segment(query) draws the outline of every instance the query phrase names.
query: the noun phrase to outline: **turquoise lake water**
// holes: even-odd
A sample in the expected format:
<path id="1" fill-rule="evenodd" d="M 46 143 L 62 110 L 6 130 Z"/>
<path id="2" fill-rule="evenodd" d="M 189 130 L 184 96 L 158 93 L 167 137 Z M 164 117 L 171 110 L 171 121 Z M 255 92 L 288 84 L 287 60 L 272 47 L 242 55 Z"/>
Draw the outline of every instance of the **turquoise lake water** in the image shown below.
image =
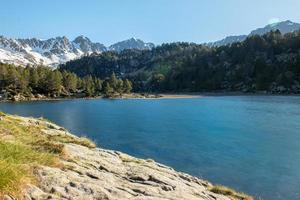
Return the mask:
<path id="1" fill-rule="evenodd" d="M 226 185 L 253 195 L 256 199 L 275 200 L 295 200 L 300 199 L 300 97 L 286 96 L 227 96 L 223 97 L 210 97 L 191 99 L 127 100 L 74 100 L 22 103 L 0 103 L 0 110 L 13 114 L 38 117 L 42 116 L 68 129 L 78 135 L 84 135 L 95 140 L 100 147 L 117 150 L 142 158 L 150 158 L 179 170 L 208 180 L 214 183 Z"/>

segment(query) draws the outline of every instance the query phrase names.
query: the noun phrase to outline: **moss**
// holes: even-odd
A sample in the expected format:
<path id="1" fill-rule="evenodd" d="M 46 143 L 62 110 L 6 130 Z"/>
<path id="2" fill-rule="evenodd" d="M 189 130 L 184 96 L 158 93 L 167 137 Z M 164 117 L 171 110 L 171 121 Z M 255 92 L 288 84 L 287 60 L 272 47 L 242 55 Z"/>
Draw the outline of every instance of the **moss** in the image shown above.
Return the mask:
<path id="1" fill-rule="evenodd" d="M 246 194 L 238 192 L 230 188 L 220 185 L 215 185 L 211 187 L 210 186 L 209 190 L 214 193 L 219 194 L 220 194 L 228 196 L 233 200 L 252 200 L 254 199 L 250 196 Z"/>

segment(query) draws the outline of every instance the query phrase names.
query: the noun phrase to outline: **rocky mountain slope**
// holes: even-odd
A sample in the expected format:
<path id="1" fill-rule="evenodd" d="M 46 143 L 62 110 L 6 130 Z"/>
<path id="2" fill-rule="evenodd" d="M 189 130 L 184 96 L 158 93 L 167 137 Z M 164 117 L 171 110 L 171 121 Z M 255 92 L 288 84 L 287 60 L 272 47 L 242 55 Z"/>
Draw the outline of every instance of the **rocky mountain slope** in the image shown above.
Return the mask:
<path id="1" fill-rule="evenodd" d="M 284 21 L 267 25 L 265 27 L 254 30 L 248 35 L 229 36 L 221 40 L 215 42 L 209 43 L 207 44 L 210 46 L 221 46 L 231 44 L 237 42 L 241 42 L 245 40 L 248 36 L 257 35 L 263 35 L 271 31 L 281 30 L 280 31 L 282 34 L 289 33 L 290 33 L 300 29 L 300 24 L 298 23 L 293 22 L 289 20 L 286 21 Z"/>
<path id="2" fill-rule="evenodd" d="M 140 49 L 142 50 L 147 49 L 151 50 L 150 49 L 154 48 L 154 44 L 152 43 L 146 43 L 139 39 L 133 38 L 127 40 L 119 42 L 110 46 L 108 50 L 115 51 L 119 52 L 126 49 Z"/>
<path id="3" fill-rule="evenodd" d="M 135 158 L 126 154 L 116 151 L 95 148 L 92 143 L 86 140 L 75 136 L 71 134 L 63 128 L 43 119 L 26 118 L 22 117 L 7 115 L 1 112 L 0 119 L 0 146 L 5 146 L 3 155 L 0 156 L 0 161 L 11 165 L 9 169 L 15 169 L 15 163 L 17 163 L 17 167 L 21 165 L 23 169 L 28 169 L 28 173 L 25 177 L 33 176 L 28 179 L 20 178 L 22 184 L 16 184 L 12 187 L 5 187 L 5 181 L 0 183 L 0 199 L 12 200 L 16 195 L 27 200 L 37 199 L 41 200 L 48 199 L 84 200 L 82 199 L 115 200 L 129 199 L 144 200 L 185 200 L 191 200 L 195 199 L 204 200 L 229 200 L 240 199 L 251 200 L 252 198 L 246 195 L 238 193 L 225 187 L 215 186 L 208 182 L 184 173 L 177 172 L 173 169 L 158 163 L 150 159 L 146 160 Z M 56 160 L 55 165 L 47 159 L 46 165 L 44 157 L 54 156 Z M 6 184 L 18 183 L 17 177 L 12 177 L 16 179 L 7 181 Z M 0 168 L 0 174 L 4 171 L 7 177 L 9 168 Z M 18 150 L 24 148 L 29 152 L 24 155 Z M 4 156 L 15 157 L 14 162 Z M 20 194 L 9 192 L 13 189 Z M 14 187 L 22 187 L 19 191 Z M 50 155 L 45 154 L 52 151 Z M 9 148 L 15 145 L 15 148 Z M 35 154 L 34 158 L 30 157 Z"/>
<path id="4" fill-rule="evenodd" d="M 74 59 L 79 58 L 84 55 L 89 55 L 93 53 L 99 53 L 110 50 L 115 51 L 121 51 L 125 49 L 150 49 L 155 46 L 151 43 L 146 43 L 141 40 L 132 38 L 115 44 L 109 47 L 105 47 L 103 44 L 97 43 L 93 43 L 89 38 L 82 36 L 77 37 L 72 41 L 65 37 L 60 37 L 52 38 L 45 40 L 35 38 L 27 39 L 13 39 L 0 36 L 0 62 L 6 63 L 10 63 L 20 65 L 41 65 L 58 66 L 58 65 Z"/>

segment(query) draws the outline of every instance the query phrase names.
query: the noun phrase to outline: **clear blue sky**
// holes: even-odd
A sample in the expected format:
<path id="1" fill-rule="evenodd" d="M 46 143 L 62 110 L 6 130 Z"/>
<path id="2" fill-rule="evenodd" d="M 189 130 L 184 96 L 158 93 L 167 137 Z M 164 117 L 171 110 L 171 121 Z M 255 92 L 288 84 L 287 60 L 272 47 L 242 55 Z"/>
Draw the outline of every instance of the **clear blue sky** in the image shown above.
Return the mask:
<path id="1" fill-rule="evenodd" d="M 16 38 L 25 38 L 29 37 L 46 38 L 64 35 L 73 40 L 77 35 L 84 35 L 95 41 L 109 45 L 115 42 L 133 37 L 139 38 L 159 44 L 164 42 L 181 41 L 197 42 L 198 43 L 217 40 L 229 35 L 246 34 L 255 28 L 265 26 L 269 21 L 284 20 L 289 19 L 296 22 L 300 22 L 300 0 L 104 0 L 10 0 L 1 0 L 0 23 L 0 35 Z"/>

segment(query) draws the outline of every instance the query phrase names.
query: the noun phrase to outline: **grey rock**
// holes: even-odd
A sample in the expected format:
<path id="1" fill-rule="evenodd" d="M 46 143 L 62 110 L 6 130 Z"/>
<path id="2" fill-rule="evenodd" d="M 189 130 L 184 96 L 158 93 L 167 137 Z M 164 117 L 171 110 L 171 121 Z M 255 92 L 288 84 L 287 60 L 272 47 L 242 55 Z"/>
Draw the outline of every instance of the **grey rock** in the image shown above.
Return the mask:
<path id="1" fill-rule="evenodd" d="M 155 45 L 152 43 L 146 43 L 139 39 L 134 38 L 130 38 L 132 39 L 125 40 L 114 44 L 109 47 L 109 50 L 113 51 L 117 51 L 118 52 L 122 51 L 126 49 L 134 49 L 145 50 L 149 50 L 153 48 L 154 48 Z"/>
<path id="2" fill-rule="evenodd" d="M 181 200 L 204 199 L 211 200 L 209 199 L 229 200 L 228 197 L 210 192 L 208 188 L 212 184 L 184 173 L 177 172 L 173 169 L 152 161 L 150 162 L 146 160 L 136 158 L 120 152 L 116 153 L 115 152 L 98 148 L 92 149 L 74 144 L 66 144 L 65 149 L 69 158 L 68 160 L 63 160 L 64 169 L 54 168 L 44 166 L 38 169 L 39 190 L 29 189 L 26 194 L 35 197 L 38 193 L 43 197 L 50 196 L 54 198 L 69 199 L 107 199 L 111 200 L 118 199 L 168 199 Z"/>

